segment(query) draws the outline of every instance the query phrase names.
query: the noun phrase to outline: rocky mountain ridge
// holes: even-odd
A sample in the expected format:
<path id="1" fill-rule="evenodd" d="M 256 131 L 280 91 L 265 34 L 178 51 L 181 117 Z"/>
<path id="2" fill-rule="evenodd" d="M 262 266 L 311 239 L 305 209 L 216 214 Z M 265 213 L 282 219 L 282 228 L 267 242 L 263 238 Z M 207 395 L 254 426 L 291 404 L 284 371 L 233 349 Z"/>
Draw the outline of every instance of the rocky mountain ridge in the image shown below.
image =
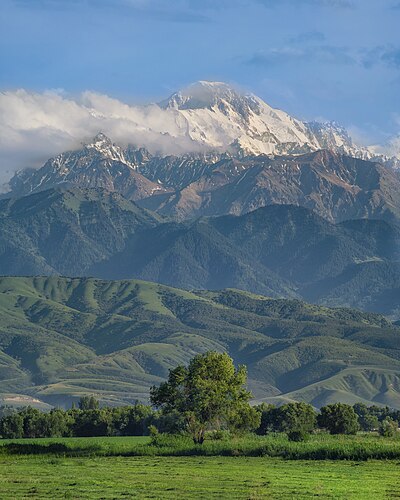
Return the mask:
<path id="1" fill-rule="evenodd" d="M 99 134 L 92 142 L 75 151 L 64 153 L 48 161 L 38 170 L 21 171 L 10 182 L 11 191 L 2 197 L 21 196 L 62 185 L 76 186 L 82 188 L 100 188 L 119 193 L 149 209 L 181 220 L 205 215 L 242 214 L 270 204 L 292 204 L 310 208 L 329 220 L 338 221 L 354 218 L 382 218 L 389 221 L 400 218 L 400 173 L 377 162 L 363 160 L 329 150 L 321 150 L 301 155 L 287 155 L 283 156 L 265 155 L 237 157 L 227 153 L 221 154 L 214 152 L 162 157 L 151 155 L 146 149 L 122 148 L 114 144 L 103 134 Z"/>
<path id="2" fill-rule="evenodd" d="M 270 157 L 305 154 L 324 149 L 361 159 L 378 161 L 396 167 L 399 161 L 396 157 L 385 157 L 378 148 L 368 148 L 357 145 L 344 128 L 333 122 L 307 122 L 299 120 L 281 110 L 273 108 L 254 94 L 240 91 L 222 82 L 201 81 L 186 87 L 161 103 L 142 108 L 143 124 L 134 122 L 140 133 L 137 137 L 131 129 L 132 138 L 123 145 L 118 146 L 101 133 L 78 150 L 61 154 L 48 161 L 37 174 L 31 169 L 18 172 L 10 182 L 11 191 L 17 194 L 26 194 L 58 182 L 77 182 L 80 175 L 86 177 L 86 183 L 106 187 L 114 183 L 101 171 L 108 168 L 115 170 L 116 184 L 127 184 L 124 195 L 131 194 L 131 184 L 138 187 L 133 199 L 145 197 L 154 190 L 162 191 L 162 187 L 152 185 L 133 171 L 155 178 L 154 171 L 158 171 L 158 178 L 165 177 L 158 165 L 166 165 L 169 171 L 172 164 L 176 165 L 175 174 L 181 176 L 187 184 L 209 165 L 227 157 L 241 158 L 251 156 L 266 155 Z M 152 117 L 160 115 L 155 124 L 144 119 L 150 111 Z M 187 152 L 172 156 L 166 152 L 178 149 L 172 146 L 180 144 L 178 150 Z M 151 144 L 151 155 L 142 145 Z M 192 176 L 192 165 L 196 166 L 196 173 Z M 183 168 L 188 168 L 190 174 L 183 173 Z M 146 133 L 153 139 L 146 142 Z M 172 188 L 182 187 L 173 182 Z M 157 142 L 161 145 L 158 153 Z"/>

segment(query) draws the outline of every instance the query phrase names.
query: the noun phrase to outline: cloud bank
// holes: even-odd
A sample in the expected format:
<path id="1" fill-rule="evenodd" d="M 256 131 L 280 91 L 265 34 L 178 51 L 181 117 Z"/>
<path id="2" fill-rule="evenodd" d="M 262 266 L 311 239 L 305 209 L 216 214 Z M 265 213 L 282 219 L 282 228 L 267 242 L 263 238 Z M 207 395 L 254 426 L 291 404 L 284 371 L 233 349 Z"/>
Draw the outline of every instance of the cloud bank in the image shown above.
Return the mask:
<path id="1" fill-rule="evenodd" d="M 64 151 L 79 147 L 82 141 L 88 141 L 99 132 L 103 132 L 116 142 L 122 144 L 131 144 L 148 148 L 152 153 L 177 154 L 190 150 L 195 152 L 200 146 L 181 134 L 186 125 L 180 116 L 172 110 L 164 110 L 155 104 L 146 106 L 130 106 L 105 95 L 87 91 L 74 98 L 63 95 L 62 91 L 50 91 L 42 93 L 35 93 L 21 90 L 0 92 L 0 183 L 6 182 L 16 170 L 27 167 L 37 167 L 50 157 Z"/>

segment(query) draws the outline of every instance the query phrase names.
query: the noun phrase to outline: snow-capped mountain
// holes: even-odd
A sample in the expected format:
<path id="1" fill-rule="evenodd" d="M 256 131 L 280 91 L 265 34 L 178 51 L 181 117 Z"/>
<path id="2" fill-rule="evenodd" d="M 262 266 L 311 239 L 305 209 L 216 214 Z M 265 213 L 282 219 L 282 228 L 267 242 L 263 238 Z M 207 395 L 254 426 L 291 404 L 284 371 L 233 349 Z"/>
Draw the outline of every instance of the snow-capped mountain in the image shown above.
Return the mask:
<path id="1" fill-rule="evenodd" d="M 88 188 L 102 188 L 112 191 L 116 191 L 131 199 L 136 200 L 149 197 L 156 192 L 167 192 L 159 183 L 152 182 L 137 171 L 138 165 L 142 164 L 148 153 L 144 150 L 137 150 L 134 155 L 129 149 L 125 151 L 120 147 L 112 143 L 110 139 L 100 132 L 91 142 L 83 145 L 82 149 L 63 153 L 49 160 L 39 169 L 27 169 L 16 173 L 9 183 L 12 193 L 18 195 L 24 195 L 61 184 L 76 185 Z"/>
<path id="2" fill-rule="evenodd" d="M 200 81 L 174 94 L 168 99 L 158 104 L 165 110 L 174 115 L 179 135 L 185 135 L 192 141 L 209 149 L 243 155 L 272 154 L 301 154 L 322 149 L 329 149 L 365 159 L 374 156 L 366 149 L 355 145 L 345 129 L 334 123 L 303 122 L 278 109 L 274 109 L 257 96 L 249 93 L 242 93 L 224 83 Z"/>
<path id="3" fill-rule="evenodd" d="M 377 145 L 371 146 L 367 149 L 372 153 L 374 159 L 376 159 L 395 169 L 400 169 L 400 134 L 387 142 L 385 146 Z"/>
<path id="4" fill-rule="evenodd" d="M 79 149 L 59 154 L 45 163 L 41 168 L 23 170 L 14 175 L 9 184 L 11 195 L 21 196 L 61 184 L 69 184 L 87 188 L 101 188 L 118 192 L 132 200 L 153 200 L 147 207 L 162 210 L 167 206 L 181 217 L 208 213 L 205 204 L 211 204 L 216 186 L 227 185 L 220 193 L 228 199 L 228 185 L 249 167 L 268 169 L 275 157 L 276 174 L 285 173 L 284 165 L 302 155 L 328 149 L 337 159 L 341 155 L 365 160 L 388 161 L 377 148 L 373 150 L 356 146 L 345 129 L 334 123 L 303 122 L 282 111 L 274 109 L 254 95 L 240 92 L 224 83 L 202 81 L 174 94 L 168 99 L 151 108 L 162 116 L 168 115 L 168 132 L 162 132 L 162 122 L 158 122 L 158 129 L 147 128 L 153 139 L 156 133 L 162 134 L 164 142 L 184 142 L 193 146 L 192 151 L 176 155 L 157 153 L 154 148 L 150 151 L 132 138 L 132 144 L 127 146 L 117 145 L 102 132 Z M 269 201 L 260 195 L 258 201 L 253 200 L 251 188 L 249 208 L 263 205 Z M 233 171 L 220 166 L 231 160 L 237 160 L 232 162 Z M 231 206 L 217 212 L 242 212 Z M 297 170 L 304 163 L 292 161 Z M 281 197 L 285 202 L 292 201 L 292 197 Z M 397 159 L 393 159 L 391 166 L 396 166 Z M 323 166 L 324 156 L 319 156 Z"/>
<path id="5" fill-rule="evenodd" d="M 74 148 L 83 141 L 91 142 L 91 138 L 101 131 L 117 144 L 126 148 L 129 144 L 133 158 L 124 150 L 126 158 L 118 157 L 121 153 L 117 146 L 110 149 L 107 160 L 118 161 L 129 164 L 141 163 L 140 151 L 144 148 L 154 156 L 162 158 L 172 155 L 185 157 L 198 155 L 198 157 L 226 154 L 241 157 L 252 155 L 296 155 L 326 149 L 364 159 L 376 159 L 396 168 L 400 162 L 400 149 L 398 140 L 394 140 L 386 146 L 365 148 L 354 142 L 345 129 L 334 123 L 305 122 L 291 116 L 283 111 L 273 108 L 257 96 L 236 89 L 224 83 L 202 81 L 191 85 L 157 104 L 141 105 L 129 105 L 115 99 L 92 92 L 86 92 L 76 99 L 51 95 L 32 94 L 22 90 L 4 93 L 0 97 L 4 117 L 1 121 L 1 135 L 0 162 L 3 166 L 3 182 L 9 180 L 5 173 L 28 166 L 38 167 L 43 160 Z M 101 143 L 95 146 L 101 154 Z M 398 156 L 389 159 L 388 154 Z M 189 164 L 185 160 L 182 169 Z"/>
<path id="6" fill-rule="evenodd" d="M 186 154 L 179 156 L 170 155 L 166 156 L 152 155 L 147 149 L 130 146 L 124 148 L 114 144 L 104 133 L 99 133 L 90 141 L 77 150 L 62 153 L 50 159 L 39 169 L 30 168 L 19 171 L 12 177 L 8 184 L 9 190 L 3 197 L 11 195 L 22 196 L 62 184 L 75 185 L 86 188 L 102 188 L 112 191 L 117 191 L 126 197 L 135 201 L 180 189 L 208 173 L 214 164 L 223 159 L 232 158 L 228 153 L 220 154 L 215 152 Z"/>

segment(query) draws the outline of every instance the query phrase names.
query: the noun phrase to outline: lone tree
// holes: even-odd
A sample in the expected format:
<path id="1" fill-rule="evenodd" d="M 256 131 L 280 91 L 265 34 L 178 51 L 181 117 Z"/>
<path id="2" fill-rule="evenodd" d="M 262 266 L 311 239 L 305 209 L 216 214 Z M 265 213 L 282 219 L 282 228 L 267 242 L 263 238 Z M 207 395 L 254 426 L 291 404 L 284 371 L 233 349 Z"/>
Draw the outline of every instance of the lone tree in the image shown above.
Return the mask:
<path id="1" fill-rule="evenodd" d="M 225 353 L 207 352 L 207 353 L 195 356 L 190 362 L 188 367 L 180 366 L 170 371 L 168 380 L 157 387 L 153 386 L 150 391 L 150 398 L 153 405 L 161 409 L 164 413 L 177 412 L 185 418 L 187 428 L 196 444 L 202 444 L 204 441 L 206 429 L 227 429 L 233 431 L 254 429 L 258 427 L 260 422 L 260 413 L 248 404 L 252 394 L 244 388 L 248 374 L 244 366 L 235 369 L 232 359 Z"/>

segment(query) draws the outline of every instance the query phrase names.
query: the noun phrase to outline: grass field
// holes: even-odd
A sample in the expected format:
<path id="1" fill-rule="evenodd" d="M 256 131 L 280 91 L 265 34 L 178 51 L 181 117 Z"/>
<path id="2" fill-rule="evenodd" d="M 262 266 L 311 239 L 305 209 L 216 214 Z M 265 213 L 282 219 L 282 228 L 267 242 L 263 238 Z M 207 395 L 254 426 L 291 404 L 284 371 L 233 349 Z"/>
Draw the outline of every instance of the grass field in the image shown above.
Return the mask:
<path id="1" fill-rule="evenodd" d="M 0 499 L 40 498 L 53 499 L 63 498 L 90 499 L 146 498 L 161 499 L 177 498 L 286 499 L 330 498 L 349 499 L 372 499 L 400 498 L 400 439 L 380 438 L 376 435 L 338 436 L 321 434 L 312 436 L 306 443 L 291 443 L 285 435 L 253 436 L 216 441 L 209 440 L 202 446 L 195 447 L 189 438 L 160 435 L 156 444 L 147 437 L 118 437 L 0 440 Z M 382 460 L 366 459 L 379 456 Z M 325 460 L 316 459 L 322 455 Z"/>
<path id="2" fill-rule="evenodd" d="M 234 499 L 307 499 L 312 498 L 369 499 L 374 500 L 400 497 L 400 464 L 395 461 L 376 461 L 360 462 L 338 461 L 286 461 L 281 459 L 246 457 L 93 457 L 11 456 L 1 455 L 0 460 L 0 498 L 5 499 L 36 498 L 56 499 L 60 498 L 91 499 L 145 498 L 162 499 L 176 498 L 189 499 L 229 498 Z"/>

